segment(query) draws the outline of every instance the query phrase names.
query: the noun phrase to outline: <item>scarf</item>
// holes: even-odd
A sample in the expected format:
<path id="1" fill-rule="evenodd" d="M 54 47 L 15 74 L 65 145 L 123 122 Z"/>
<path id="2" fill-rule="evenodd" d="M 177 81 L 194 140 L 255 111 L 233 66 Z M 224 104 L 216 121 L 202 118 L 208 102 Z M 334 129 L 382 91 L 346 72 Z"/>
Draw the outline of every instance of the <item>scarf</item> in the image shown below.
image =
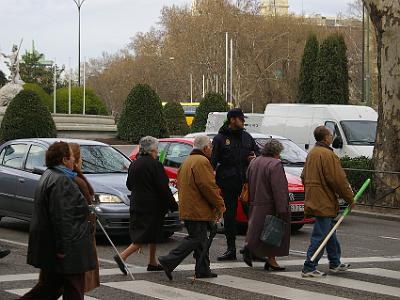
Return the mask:
<path id="1" fill-rule="evenodd" d="M 77 173 L 73 171 L 62 165 L 58 165 L 60 166 L 57 166 L 54 168 L 64 173 L 69 178 L 72 180 L 74 180 L 77 175 Z"/>

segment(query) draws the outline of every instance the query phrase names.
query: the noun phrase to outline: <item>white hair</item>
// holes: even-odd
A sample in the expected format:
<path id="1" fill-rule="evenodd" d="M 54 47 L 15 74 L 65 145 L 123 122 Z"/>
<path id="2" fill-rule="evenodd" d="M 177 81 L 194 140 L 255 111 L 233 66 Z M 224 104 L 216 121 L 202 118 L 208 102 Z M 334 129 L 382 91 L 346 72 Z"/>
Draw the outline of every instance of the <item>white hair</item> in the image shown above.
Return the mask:
<path id="1" fill-rule="evenodd" d="M 153 150 L 157 149 L 158 145 L 158 140 L 155 138 L 150 136 L 146 136 L 146 137 L 141 138 L 139 142 L 140 149 L 139 152 L 140 155 L 145 155 L 150 154 Z"/>
<path id="2" fill-rule="evenodd" d="M 197 150 L 201 150 L 202 151 L 205 147 L 209 145 L 210 142 L 210 138 L 206 135 L 198 135 L 200 136 L 196 136 L 194 140 L 194 146 L 193 148 Z"/>

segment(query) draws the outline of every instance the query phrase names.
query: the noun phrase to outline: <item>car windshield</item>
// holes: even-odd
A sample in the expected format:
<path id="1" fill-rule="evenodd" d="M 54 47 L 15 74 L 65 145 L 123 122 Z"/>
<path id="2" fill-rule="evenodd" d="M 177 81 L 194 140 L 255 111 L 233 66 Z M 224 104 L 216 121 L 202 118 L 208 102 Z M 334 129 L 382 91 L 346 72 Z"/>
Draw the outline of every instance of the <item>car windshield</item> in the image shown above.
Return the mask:
<path id="1" fill-rule="evenodd" d="M 281 159 L 283 163 L 283 164 L 290 165 L 304 165 L 307 156 L 307 152 L 303 150 L 296 144 L 292 141 L 288 139 L 278 139 L 282 144 L 284 148 L 281 154 Z M 261 150 L 269 139 L 267 138 L 256 138 L 255 140 L 258 146 L 259 146 Z"/>
<path id="2" fill-rule="evenodd" d="M 81 145 L 82 167 L 82 171 L 87 174 L 106 173 L 127 173 L 131 161 L 119 152 L 110 146 L 94 145 Z"/>
<path id="3" fill-rule="evenodd" d="M 377 121 L 342 121 L 340 122 L 349 145 L 375 145 L 375 140 L 377 125 Z"/>

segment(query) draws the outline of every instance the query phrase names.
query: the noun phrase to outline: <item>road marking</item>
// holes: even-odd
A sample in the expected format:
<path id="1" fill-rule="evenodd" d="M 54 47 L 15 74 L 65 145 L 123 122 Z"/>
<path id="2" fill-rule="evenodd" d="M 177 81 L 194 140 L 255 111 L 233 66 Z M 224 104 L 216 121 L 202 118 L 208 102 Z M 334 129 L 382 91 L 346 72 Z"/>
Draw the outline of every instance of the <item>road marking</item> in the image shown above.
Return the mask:
<path id="1" fill-rule="evenodd" d="M 351 289 L 359 290 L 364 292 L 368 292 L 386 295 L 398 297 L 400 296 L 400 288 L 379 284 L 351 279 L 337 276 L 329 275 L 323 278 L 302 278 L 300 272 L 292 272 L 278 273 L 278 272 L 273 274 L 285 277 L 299 279 L 305 281 L 315 282 Z"/>
<path id="2" fill-rule="evenodd" d="M 4 239 L 0 239 L 1 242 L 12 244 L 25 247 L 28 247 L 28 244 L 27 243 L 23 243 L 10 240 Z"/>
<path id="3" fill-rule="evenodd" d="M 399 279 L 400 281 L 400 272 L 386 269 L 378 268 L 359 268 L 357 269 L 351 269 L 348 271 L 352 272 L 364 274 L 377 276 L 389 278 L 394 279 Z"/>
<path id="4" fill-rule="evenodd" d="M 221 286 L 232 288 L 254 293 L 271 296 L 287 299 L 296 300 L 302 300 L 319 299 L 330 300 L 349 299 L 330 295 L 324 294 L 292 288 L 285 286 L 267 283 L 267 282 L 253 280 L 237 277 L 226 275 L 221 275 L 217 278 L 209 279 L 198 279 L 199 281 L 203 281 Z"/>
<path id="5" fill-rule="evenodd" d="M 139 280 L 140 281 L 130 281 L 114 282 L 102 283 L 102 285 L 106 286 L 120 290 L 131 292 L 142 295 L 158 299 L 164 300 L 168 300 L 172 299 L 177 300 L 185 300 L 189 299 L 194 300 L 223 300 L 223 298 L 219 298 L 214 296 L 203 294 L 198 293 L 191 291 L 186 290 L 151 282 Z"/>
<path id="6" fill-rule="evenodd" d="M 22 296 L 28 292 L 30 291 L 29 287 L 28 289 L 18 289 L 10 290 L 6 290 L 6 292 L 20 296 Z M 84 298 L 86 300 L 98 300 L 97 298 L 91 297 L 85 295 Z M 61 297 L 57 300 L 61 300 L 63 298 Z"/>
<path id="7" fill-rule="evenodd" d="M 379 236 L 379 238 L 386 239 L 395 240 L 399 240 L 400 242 L 400 238 L 393 237 L 383 236 Z"/>

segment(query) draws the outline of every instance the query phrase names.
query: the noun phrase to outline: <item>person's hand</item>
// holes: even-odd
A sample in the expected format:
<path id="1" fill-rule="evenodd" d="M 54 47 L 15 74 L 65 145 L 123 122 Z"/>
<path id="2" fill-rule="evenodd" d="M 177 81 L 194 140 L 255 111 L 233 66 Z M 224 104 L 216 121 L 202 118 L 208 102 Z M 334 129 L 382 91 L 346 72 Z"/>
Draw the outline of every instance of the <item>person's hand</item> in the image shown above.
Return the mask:
<path id="1" fill-rule="evenodd" d="M 56 256 L 58 259 L 64 259 L 65 258 L 65 254 L 61 253 L 57 253 Z"/>
<path id="2" fill-rule="evenodd" d="M 256 158 L 256 156 L 254 152 L 251 152 L 247 159 L 248 159 L 249 163 L 250 162 Z"/>
<path id="3" fill-rule="evenodd" d="M 352 210 L 356 207 L 356 203 L 354 201 L 350 206 L 350 210 Z"/>
<path id="4" fill-rule="evenodd" d="M 223 217 L 223 213 L 219 211 L 216 213 L 216 217 L 215 219 L 216 223 L 221 223 Z"/>

